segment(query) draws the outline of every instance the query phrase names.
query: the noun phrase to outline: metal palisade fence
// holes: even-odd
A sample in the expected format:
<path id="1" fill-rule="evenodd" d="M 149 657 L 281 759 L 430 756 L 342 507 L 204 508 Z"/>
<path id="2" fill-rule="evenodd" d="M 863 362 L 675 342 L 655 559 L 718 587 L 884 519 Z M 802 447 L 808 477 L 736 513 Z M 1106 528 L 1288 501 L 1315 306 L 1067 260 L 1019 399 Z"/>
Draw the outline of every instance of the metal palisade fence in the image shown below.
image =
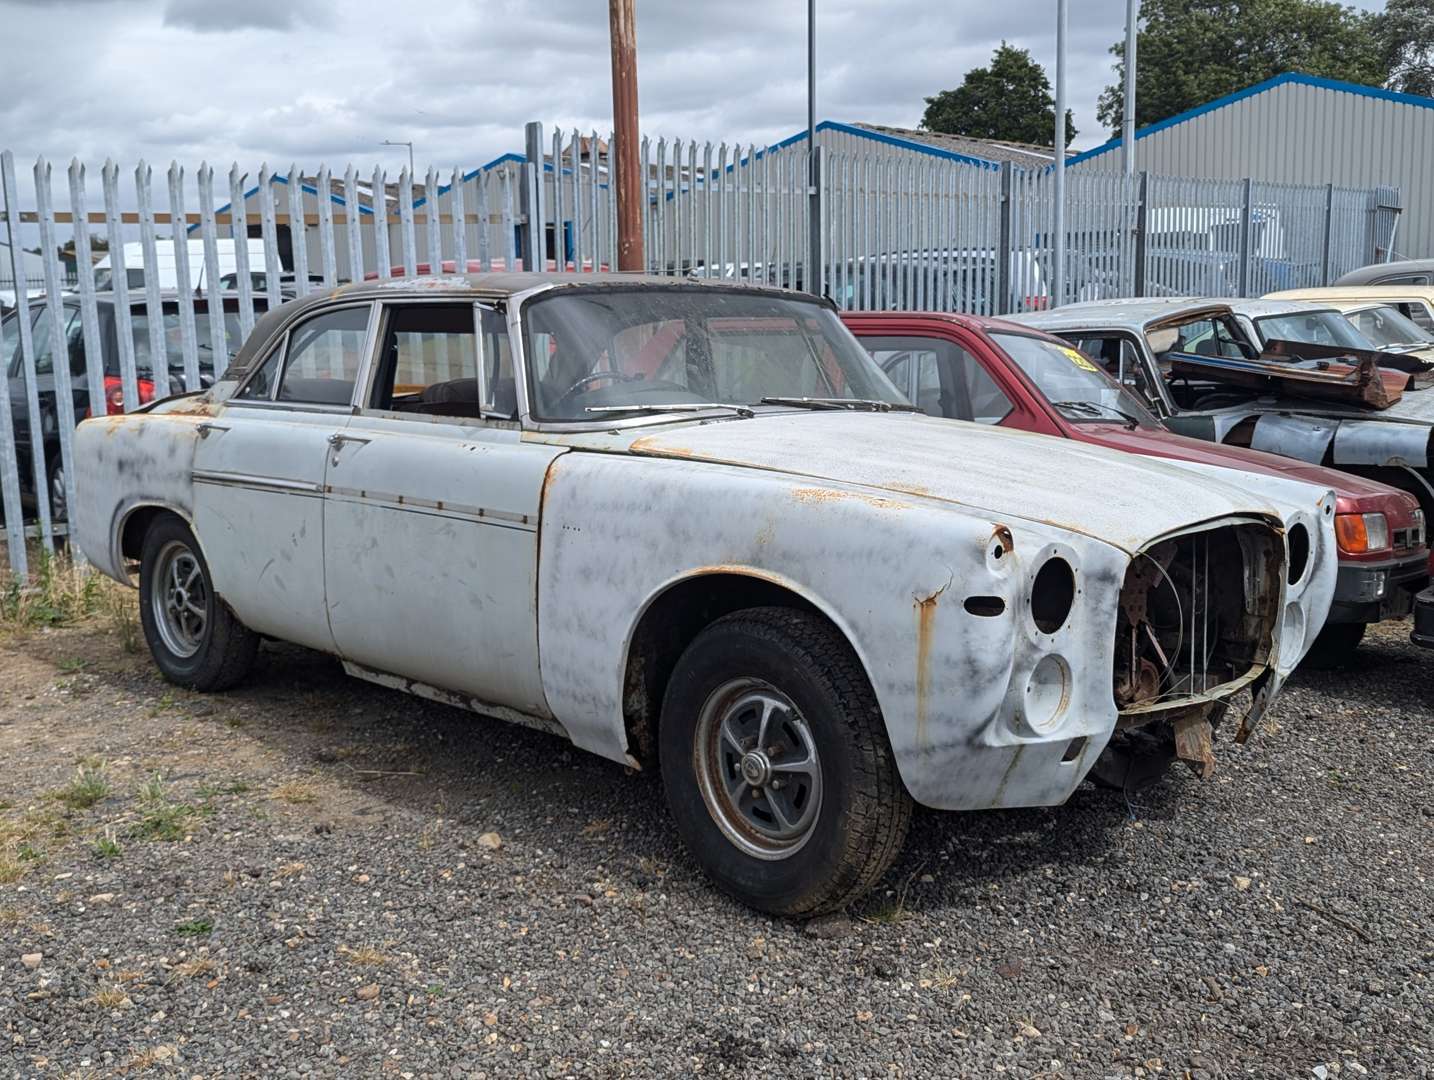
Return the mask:
<path id="1" fill-rule="evenodd" d="M 160 177 L 143 161 L 131 170 L 106 161 L 96 180 L 77 160 L 61 176 L 44 160 L 35 162 L 22 189 L 12 153 L 0 155 L 9 264 L 1 273 L 0 486 L 9 574 L 27 574 L 27 542 L 54 549 L 74 498 L 70 432 L 86 416 L 131 411 L 156 398 L 201 388 L 220 374 L 260 313 L 298 295 L 366 278 L 527 267 L 592 272 L 616 266 L 616 212 L 610 137 L 529 126 L 524 149 L 475 168 L 390 177 L 383 169 L 185 169 L 174 163 Z M 846 309 L 932 309 L 993 315 L 1085 299 L 1137 295 L 1257 295 L 1275 288 L 1317 285 L 1380 256 L 1390 243 L 1399 201 L 1398 190 L 1315 187 L 1068 170 L 1066 183 L 1064 296 L 1052 296 L 1052 171 L 926 152 L 917 144 L 818 144 L 814 163 L 804 137 L 768 147 L 643 138 L 639 154 L 647 198 L 642 227 L 650 273 L 748 281 L 821 292 Z M 807 266 L 814 174 L 821 265 Z M 43 279 L 25 273 L 25 251 L 40 252 Z"/>

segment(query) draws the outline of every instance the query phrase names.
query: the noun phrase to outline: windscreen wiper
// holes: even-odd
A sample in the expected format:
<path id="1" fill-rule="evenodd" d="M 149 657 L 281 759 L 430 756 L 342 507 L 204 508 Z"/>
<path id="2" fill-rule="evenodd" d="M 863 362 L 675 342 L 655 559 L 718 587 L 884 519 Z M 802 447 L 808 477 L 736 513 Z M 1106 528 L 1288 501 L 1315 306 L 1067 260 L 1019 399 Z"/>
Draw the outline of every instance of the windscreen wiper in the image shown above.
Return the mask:
<path id="1" fill-rule="evenodd" d="M 703 411 L 711 409 L 724 409 L 733 411 L 738 417 L 751 418 L 756 414 L 747 406 L 729 403 L 711 402 L 682 402 L 677 403 L 628 404 L 624 405 L 591 406 L 585 407 L 585 412 L 596 414 L 639 412 L 664 412 L 679 413 Z"/>
<path id="2" fill-rule="evenodd" d="M 1132 429 L 1139 427 L 1139 422 L 1137 418 L 1115 407 L 1091 401 L 1056 401 L 1051 404 L 1058 409 L 1073 412 L 1088 416 L 1097 417 L 1112 413 L 1122 418 L 1125 423 Z"/>
<path id="3" fill-rule="evenodd" d="M 894 403 L 873 399 L 842 398 L 788 397 L 762 397 L 758 404 L 787 406 L 820 410 L 860 410 L 881 412 L 898 411 L 921 412 L 924 411 L 915 405 Z"/>

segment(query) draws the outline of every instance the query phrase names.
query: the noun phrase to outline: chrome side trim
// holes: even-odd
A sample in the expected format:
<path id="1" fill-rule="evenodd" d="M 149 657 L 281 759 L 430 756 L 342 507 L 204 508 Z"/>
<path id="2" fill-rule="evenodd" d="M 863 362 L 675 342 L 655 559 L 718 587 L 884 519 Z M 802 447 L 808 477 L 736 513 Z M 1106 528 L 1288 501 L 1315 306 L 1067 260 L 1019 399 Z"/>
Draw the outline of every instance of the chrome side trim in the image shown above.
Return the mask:
<path id="1" fill-rule="evenodd" d="M 275 477 L 220 471 L 194 470 L 192 474 L 193 482 L 221 486 L 238 487 L 264 491 L 316 496 L 323 494 L 322 484 Z"/>
<path id="2" fill-rule="evenodd" d="M 331 485 L 322 489 L 328 494 L 343 500 L 462 520 L 469 520 L 496 526 L 536 532 L 538 524 L 536 515 L 519 514 L 487 507 L 436 500 L 429 500 L 406 495 Z"/>

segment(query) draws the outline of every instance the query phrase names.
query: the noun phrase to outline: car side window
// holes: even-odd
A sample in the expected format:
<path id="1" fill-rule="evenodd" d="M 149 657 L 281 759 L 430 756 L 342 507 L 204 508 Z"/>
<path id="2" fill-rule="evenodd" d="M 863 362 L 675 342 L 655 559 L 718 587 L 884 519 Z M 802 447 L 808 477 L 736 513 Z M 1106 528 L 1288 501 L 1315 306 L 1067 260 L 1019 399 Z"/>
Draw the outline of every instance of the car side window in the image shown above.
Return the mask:
<path id="1" fill-rule="evenodd" d="M 861 343 L 896 386 L 927 414 L 988 424 L 998 424 L 1010 414 L 1014 405 L 976 358 L 954 342 L 936 337 L 863 338 Z"/>
<path id="2" fill-rule="evenodd" d="M 1393 304 L 1400 312 L 1424 329 L 1434 331 L 1434 315 L 1427 304 L 1415 301 L 1406 301 Z"/>
<path id="3" fill-rule="evenodd" d="M 371 408 L 408 413 L 474 419 L 480 416 L 474 307 L 470 304 L 433 304 L 391 307 L 387 309 L 378 366 L 369 399 Z"/>
<path id="4" fill-rule="evenodd" d="M 366 339 L 370 309 L 366 306 L 345 308 L 321 314 L 294 328 L 289 334 L 282 376 L 278 385 L 277 400 L 321 404 L 347 404 L 351 401 Z"/>
<path id="5" fill-rule="evenodd" d="M 270 400 L 273 396 L 274 381 L 283 359 L 285 339 L 281 339 L 271 350 L 269 354 L 240 390 L 233 396 L 237 400 Z"/>

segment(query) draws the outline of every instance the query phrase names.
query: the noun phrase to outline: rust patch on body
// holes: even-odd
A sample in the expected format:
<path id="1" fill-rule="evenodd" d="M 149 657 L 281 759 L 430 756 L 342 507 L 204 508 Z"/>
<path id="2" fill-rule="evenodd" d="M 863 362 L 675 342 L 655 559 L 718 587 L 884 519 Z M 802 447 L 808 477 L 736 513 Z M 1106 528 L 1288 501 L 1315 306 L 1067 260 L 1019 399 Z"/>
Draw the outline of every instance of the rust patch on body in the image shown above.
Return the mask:
<path id="1" fill-rule="evenodd" d="M 645 453 L 661 456 L 668 456 L 684 458 L 694 458 L 698 457 L 696 452 L 686 447 L 660 444 L 660 438 L 656 436 L 646 436 L 634 440 L 630 445 L 630 450 L 634 452 Z"/>
<path id="2" fill-rule="evenodd" d="M 793 490 L 792 497 L 799 502 L 817 504 L 834 503 L 851 500 L 862 502 L 878 509 L 903 509 L 905 504 L 885 497 L 859 492 L 853 492 L 829 488 L 801 487 Z"/>
<path id="3" fill-rule="evenodd" d="M 1213 751 L 1213 729 L 1204 713 L 1188 713 L 1176 719 L 1173 725 L 1177 757 L 1188 765 L 1201 780 L 1208 780 L 1216 769 Z"/>

